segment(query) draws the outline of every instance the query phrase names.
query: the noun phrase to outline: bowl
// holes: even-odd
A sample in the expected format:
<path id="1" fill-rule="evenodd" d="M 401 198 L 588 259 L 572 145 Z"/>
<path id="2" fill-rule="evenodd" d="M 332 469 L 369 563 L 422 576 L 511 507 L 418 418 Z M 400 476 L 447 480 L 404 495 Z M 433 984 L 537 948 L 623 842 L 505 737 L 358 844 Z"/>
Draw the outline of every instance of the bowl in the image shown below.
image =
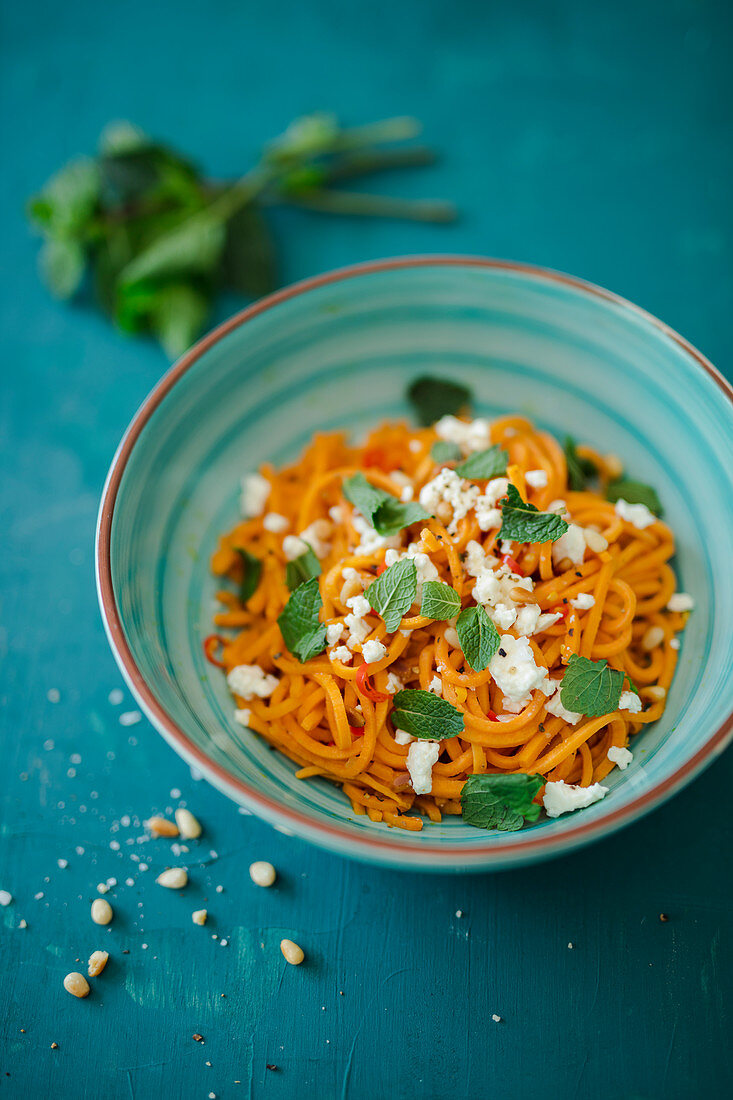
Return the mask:
<path id="1" fill-rule="evenodd" d="M 109 471 L 99 514 L 96 560 L 101 611 L 116 660 L 140 707 L 176 752 L 232 799 L 281 829 L 342 854 L 409 869 L 460 871 L 509 867 L 568 851 L 626 825 L 670 797 L 717 757 L 732 734 L 733 583 L 728 556 L 733 542 L 733 391 L 704 357 L 664 324 L 606 290 L 552 271 L 480 258 L 414 257 L 371 263 L 312 278 L 264 299 L 213 331 L 172 367 L 144 402 L 125 434 Z M 591 807 L 511 833 L 485 832 L 452 817 L 413 834 L 356 816 L 341 789 L 324 780 L 296 781 L 294 765 L 236 722 L 224 676 L 205 662 L 201 639 L 210 632 L 216 585 L 208 563 L 218 537 L 237 520 L 240 476 L 269 460 L 277 465 L 294 459 L 316 429 L 363 429 L 386 418 L 410 415 L 403 396 L 411 379 L 426 372 L 459 378 L 474 389 L 476 415 L 495 416 L 518 410 L 557 435 L 571 434 L 621 456 L 633 476 L 657 487 L 677 540 L 679 587 L 696 598 L 664 717 L 636 738 L 633 765 L 609 775 L 607 798 Z"/>

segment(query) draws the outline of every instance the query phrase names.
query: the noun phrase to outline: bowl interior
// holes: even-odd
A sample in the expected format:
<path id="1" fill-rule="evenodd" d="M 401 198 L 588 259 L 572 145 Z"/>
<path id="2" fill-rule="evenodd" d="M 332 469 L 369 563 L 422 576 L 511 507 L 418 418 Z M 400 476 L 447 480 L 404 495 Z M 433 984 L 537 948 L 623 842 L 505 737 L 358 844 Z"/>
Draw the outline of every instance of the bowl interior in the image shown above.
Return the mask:
<path id="1" fill-rule="evenodd" d="M 729 556 L 733 542 L 731 405 L 717 384 L 679 343 L 652 320 L 620 302 L 549 275 L 495 266 L 434 263 L 362 271 L 297 293 L 247 318 L 193 356 L 158 402 L 150 401 L 120 449 L 124 458 L 109 531 L 111 582 L 124 637 L 141 677 L 122 666 L 133 689 L 158 728 L 215 783 L 257 812 L 339 850 L 394 863 L 455 867 L 514 863 L 584 841 L 599 823 L 622 823 L 616 812 L 649 801 L 703 764 L 696 759 L 729 714 L 733 596 Z M 403 396 L 410 380 L 423 372 L 459 378 L 473 388 L 476 413 L 490 417 L 518 410 L 562 438 L 567 433 L 621 455 L 629 473 L 657 488 L 677 539 L 679 587 L 696 598 L 664 719 L 635 739 L 633 765 L 608 777 L 609 796 L 589 809 L 510 834 L 488 834 L 451 817 L 414 835 L 356 817 L 342 791 L 324 780 L 297 781 L 293 765 L 232 719 L 233 707 L 223 676 L 203 659 L 201 640 L 210 631 L 216 585 L 207 565 L 219 534 L 236 522 L 239 478 L 268 459 L 276 465 L 295 458 L 315 430 L 344 427 L 357 432 L 386 418 L 410 416 Z"/>

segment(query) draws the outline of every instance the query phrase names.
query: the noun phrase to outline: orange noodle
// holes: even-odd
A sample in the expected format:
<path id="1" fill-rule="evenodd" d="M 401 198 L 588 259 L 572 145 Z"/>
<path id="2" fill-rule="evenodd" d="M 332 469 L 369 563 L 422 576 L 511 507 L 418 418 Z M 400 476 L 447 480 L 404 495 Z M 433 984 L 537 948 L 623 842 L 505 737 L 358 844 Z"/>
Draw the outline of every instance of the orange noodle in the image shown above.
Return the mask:
<path id="1" fill-rule="evenodd" d="M 499 444 L 509 455 L 507 478 L 539 511 L 558 511 L 584 530 L 585 546 L 575 560 L 560 556 L 554 544 L 500 543 L 499 524 L 482 531 L 474 509 L 456 521 L 447 504 L 390 539 L 363 540 L 364 521 L 343 494 L 343 480 L 361 472 L 372 485 L 402 500 L 413 499 L 447 465 L 430 457 L 437 430 L 390 422 L 377 428 L 358 446 L 339 433 L 317 434 L 297 463 L 277 471 L 267 464 L 259 471 L 267 498 L 262 514 L 246 519 L 222 538 L 211 562 L 214 574 L 235 583 L 217 594 L 223 608 L 214 617 L 214 632 L 206 641 L 207 653 L 228 672 L 240 666 L 258 666 L 269 678 L 268 695 L 236 695 L 239 719 L 298 765 L 298 778 L 323 777 L 341 785 L 357 814 L 413 831 L 461 810 L 461 792 L 468 774 L 522 772 L 585 787 L 603 780 L 616 764 L 608 756 L 662 714 L 677 658 L 676 633 L 684 627 L 686 615 L 666 610 L 676 582 L 668 562 L 674 552 L 673 534 L 661 520 L 634 527 L 603 494 L 607 482 L 618 474 L 618 461 L 583 446 L 577 450 L 599 471 L 599 492 L 570 489 L 565 454 L 555 439 L 520 416 L 507 416 L 487 426 L 487 444 Z M 432 563 L 431 576 L 451 586 L 464 608 L 473 605 L 476 580 L 467 567 L 477 543 L 496 569 L 501 559 L 515 576 L 509 597 L 519 607 L 537 603 L 547 625 L 528 637 L 536 664 L 558 680 L 574 653 L 625 672 L 624 691 L 637 689 L 643 707 L 572 721 L 549 711 L 547 695 L 535 688 L 516 714 L 509 708 L 488 667 L 477 673 L 467 663 L 452 624 L 423 617 L 416 602 L 391 634 L 376 611 L 364 613 L 367 634 L 348 648 L 350 604 L 384 569 L 388 545 L 404 552 L 410 545 Z M 287 650 L 277 621 L 291 594 L 286 582 L 288 537 L 303 534 L 320 559 L 321 622 L 343 637 L 303 664 Z M 429 794 L 415 794 L 407 764 L 409 745 L 401 742 L 391 718 L 394 693 L 404 687 L 430 690 L 449 702 L 464 717 L 461 735 L 440 740 Z M 236 591 L 243 571 L 241 548 L 263 563 L 257 588 L 243 605 Z M 385 653 L 366 668 L 362 650 L 370 640 L 384 643 Z M 501 634 L 518 638 L 517 628 L 499 626 Z"/>

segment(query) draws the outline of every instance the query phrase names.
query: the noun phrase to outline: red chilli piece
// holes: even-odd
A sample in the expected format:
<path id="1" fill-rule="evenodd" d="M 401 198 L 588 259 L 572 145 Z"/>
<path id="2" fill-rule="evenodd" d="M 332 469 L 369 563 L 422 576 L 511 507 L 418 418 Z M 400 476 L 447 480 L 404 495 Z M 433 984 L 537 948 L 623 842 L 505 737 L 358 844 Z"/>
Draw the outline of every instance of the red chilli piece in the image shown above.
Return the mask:
<path id="1" fill-rule="evenodd" d="M 216 634 L 212 634 L 203 639 L 203 648 L 206 659 L 213 665 L 224 670 L 226 666 L 215 654 L 215 647 L 223 647 L 226 643 L 226 639 Z"/>
<path id="2" fill-rule="evenodd" d="M 375 689 L 369 679 L 368 670 L 369 666 L 364 662 L 358 669 L 356 677 L 356 686 L 360 694 L 371 701 L 376 703 L 388 700 L 390 696 Z"/>
<path id="3" fill-rule="evenodd" d="M 355 726 L 349 725 L 349 729 L 351 733 L 352 737 L 362 736 L 364 732 L 364 728 Z"/>
<path id="4" fill-rule="evenodd" d="M 487 717 L 490 721 L 494 722 L 498 721 L 496 713 L 492 710 L 487 711 Z"/>
<path id="5" fill-rule="evenodd" d="M 384 562 L 376 569 L 376 575 L 379 576 L 383 574 L 387 570 L 388 566 Z"/>
<path id="6" fill-rule="evenodd" d="M 500 556 L 500 561 L 505 565 L 509 567 L 513 573 L 521 576 L 525 576 L 525 574 L 515 559 L 510 554 L 504 554 Z"/>

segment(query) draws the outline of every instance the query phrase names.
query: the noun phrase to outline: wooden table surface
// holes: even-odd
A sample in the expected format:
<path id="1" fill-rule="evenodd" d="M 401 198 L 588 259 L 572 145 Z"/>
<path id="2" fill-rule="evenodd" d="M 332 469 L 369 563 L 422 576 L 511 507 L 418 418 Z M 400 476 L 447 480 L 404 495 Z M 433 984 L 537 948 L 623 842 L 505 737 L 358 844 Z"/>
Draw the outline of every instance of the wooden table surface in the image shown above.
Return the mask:
<path id="1" fill-rule="evenodd" d="M 731 753 L 665 807 L 620 834 L 572 857 L 496 876 L 422 877 L 348 863 L 269 829 L 196 779 L 147 723 L 121 724 L 135 702 L 108 700 L 122 685 L 103 634 L 94 593 L 92 543 L 97 504 L 105 473 L 125 424 L 167 365 L 154 345 L 122 339 L 94 311 L 54 303 L 38 285 L 36 247 L 22 220 L 22 202 L 66 157 L 90 149 L 108 119 L 127 116 L 196 156 L 215 175 L 234 175 L 295 114 L 322 106 L 360 122 L 399 112 L 419 115 L 446 159 L 429 173 L 394 178 L 392 190 L 454 197 L 464 220 L 448 229 L 283 212 L 275 217 L 284 282 L 351 261 L 424 250 L 486 253 L 546 264 L 592 279 L 641 303 L 687 336 L 730 374 L 732 277 L 731 6 L 709 0 L 587 4 L 577 0 L 486 5 L 477 0 L 375 0 L 367 5 L 212 0 L 208 2 L 30 3 L 5 5 L 0 64 L 4 109 L 1 410 L 0 713 L 2 736 L 0 887 L 14 898 L 0 913 L 2 1028 L 0 1095 L 14 1097 L 172 1098 L 176 1097 L 369 1098 L 692 1098 L 730 1095 Z M 141 820 L 185 802 L 203 821 L 204 836 L 190 845 L 191 884 L 181 896 L 156 887 L 154 877 L 170 858 L 170 841 L 147 841 Z M 73 1000 L 62 988 L 62 977 L 97 947 L 109 950 L 111 961 L 86 1001 Z M 110 880 L 115 919 L 107 929 L 92 924 L 88 909 L 97 883 Z M 272 860 L 280 877 L 272 890 L 254 887 L 246 870 L 253 859 Z M 303 945 L 307 964 L 288 968 L 277 949 L 283 935 Z M 190 912 L 205 905 L 210 922 L 196 928 Z"/>

